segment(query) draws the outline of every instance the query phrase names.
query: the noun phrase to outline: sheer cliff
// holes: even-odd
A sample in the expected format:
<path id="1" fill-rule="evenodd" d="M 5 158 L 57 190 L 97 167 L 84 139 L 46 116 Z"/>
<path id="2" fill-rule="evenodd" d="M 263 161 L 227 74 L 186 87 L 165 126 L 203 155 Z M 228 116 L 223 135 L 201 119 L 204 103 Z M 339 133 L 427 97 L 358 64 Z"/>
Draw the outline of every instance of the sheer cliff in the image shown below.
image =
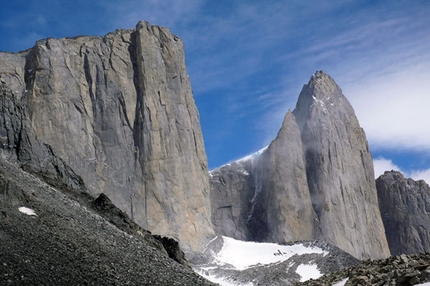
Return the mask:
<path id="1" fill-rule="evenodd" d="M 81 178 L 92 194 L 105 193 L 124 211 L 143 227 L 159 234 L 170 236 L 180 241 L 185 250 L 200 251 L 213 234 L 210 218 L 209 185 L 207 173 L 207 163 L 199 121 L 199 115 L 195 105 L 184 61 L 183 42 L 166 29 L 140 21 L 134 30 L 118 30 L 103 37 L 83 37 L 39 40 L 33 48 L 19 53 L 0 53 L 0 74 L 28 111 L 29 121 L 37 137 L 50 146 Z"/>
<path id="2" fill-rule="evenodd" d="M 404 177 L 400 172 L 394 171 L 387 171 L 376 180 L 381 215 L 385 226 L 387 238 L 392 255 L 422 253 L 430 251 L 430 235 L 428 230 L 430 229 L 430 186 L 423 180 L 416 181 L 412 179 Z"/>
<path id="3" fill-rule="evenodd" d="M 129 216 L 114 206 L 106 195 L 102 194 L 96 199 L 89 194 L 82 180 L 61 158 L 57 157 L 50 146 L 38 140 L 28 118 L 27 110 L 0 78 L 0 254 L 0 285 L 68 285 L 72 284 L 125 285 L 214 285 L 193 272 L 176 242 L 172 239 L 152 235 L 132 221 Z"/>
<path id="4" fill-rule="evenodd" d="M 260 155 L 224 166 L 211 172 L 211 190 L 219 197 L 242 198 L 252 198 L 247 204 L 234 202 L 229 213 L 225 211 L 227 206 L 225 201 L 212 198 L 212 214 L 215 230 L 221 234 L 243 234 L 239 238 L 281 242 L 304 239 L 320 239 L 331 243 L 358 258 L 373 258 L 388 257 L 389 251 L 383 224 L 380 215 L 375 184 L 372 159 L 364 132 L 359 125 L 353 109 L 344 95 L 332 78 L 320 71 L 315 73 L 301 91 L 295 110 L 287 113 L 277 138 Z M 240 197 L 237 189 L 240 184 Z M 233 225 L 235 229 L 231 231 Z"/>
<path id="5" fill-rule="evenodd" d="M 317 72 L 311 78 L 308 84 L 303 87 L 294 112 L 300 129 L 306 160 L 306 170 L 313 208 L 317 216 L 318 224 L 316 231 L 316 236 L 334 244 L 357 257 L 372 258 L 388 256 L 389 252 L 384 229 L 379 210 L 377 194 L 374 178 L 373 162 L 364 131 L 360 126 L 352 107 L 340 89 L 331 77 L 322 72 Z"/>

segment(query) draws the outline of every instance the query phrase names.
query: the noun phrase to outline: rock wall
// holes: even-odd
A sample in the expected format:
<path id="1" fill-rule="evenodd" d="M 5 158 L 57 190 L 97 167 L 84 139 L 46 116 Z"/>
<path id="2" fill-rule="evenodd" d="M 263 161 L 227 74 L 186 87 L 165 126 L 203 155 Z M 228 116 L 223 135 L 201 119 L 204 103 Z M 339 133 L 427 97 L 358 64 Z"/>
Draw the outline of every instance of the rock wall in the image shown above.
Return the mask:
<path id="1" fill-rule="evenodd" d="M 46 182 L 54 186 L 61 188 L 66 188 L 78 194 L 86 190 L 83 181 L 62 159 L 55 155 L 50 146 L 38 140 L 29 120 L 26 108 L 17 100 L 14 94 L 6 85 L 2 78 L 0 78 L 0 155 L 1 159 L 8 161 L 41 178 Z"/>
<path id="2" fill-rule="evenodd" d="M 28 110 L 32 126 L 39 139 L 51 145 L 53 149 L 83 180 L 88 189 L 95 195 L 102 192 L 108 195 L 112 201 L 142 226 L 156 233 L 172 237 L 180 241 L 186 251 L 201 251 L 206 242 L 213 234 L 210 218 L 209 187 L 207 172 L 207 163 L 198 116 L 184 62 L 183 42 L 166 29 L 140 22 L 134 30 L 118 30 L 103 37 L 85 37 L 39 40 L 33 48 L 16 54 L 0 52 L 0 73 L 14 90 Z"/>
<path id="3" fill-rule="evenodd" d="M 303 88 L 294 111 L 287 113 L 277 138 L 259 155 L 224 166 L 211 172 L 211 191 L 217 193 L 216 197 L 228 197 L 231 201 L 212 200 L 212 212 L 216 214 L 223 211 L 228 204 L 237 206 L 232 215 L 225 214 L 221 220 L 219 215 L 213 216 L 218 234 L 229 235 L 223 227 L 233 220 L 236 234 L 246 234 L 245 239 L 278 242 L 305 239 L 321 239 L 333 244 L 358 258 L 373 258 L 388 257 L 389 251 L 384 229 L 379 211 L 377 194 L 375 184 L 372 159 L 364 132 L 359 125 L 353 109 L 333 79 L 323 72 L 317 72 Z M 247 218 L 246 223 L 238 223 L 236 213 L 246 213 L 239 218 Z M 248 198 L 248 204 L 233 201 L 242 198 Z M 250 180 L 244 180 L 243 167 L 246 172 Z"/>
<path id="4" fill-rule="evenodd" d="M 374 177 L 373 163 L 364 131 L 360 126 L 353 109 L 341 90 L 330 76 L 320 71 L 313 75 L 308 84 L 304 86 L 300 94 L 294 113 L 300 130 L 306 161 L 306 172 L 313 208 L 317 216 L 318 226 L 316 237 L 332 243 L 358 258 L 377 258 L 386 257 L 390 254 L 379 210 L 377 194 Z"/>
<path id="5" fill-rule="evenodd" d="M 266 209 L 267 217 L 267 223 L 269 231 L 266 239 L 273 241 L 286 241 L 305 240 L 313 238 L 314 216 L 306 176 L 306 171 L 305 158 L 302 151 L 303 147 L 300 138 L 300 131 L 296 122 L 295 117 L 292 112 L 288 111 L 285 117 L 280 130 L 275 140 L 271 142 L 267 149 L 261 156 L 261 177 L 262 185 L 267 203 Z"/>
<path id="6" fill-rule="evenodd" d="M 215 232 L 223 235 L 241 240 L 253 240 L 254 238 L 250 232 L 248 226 L 253 201 L 253 197 L 256 184 L 252 169 L 251 161 L 242 161 L 229 164 L 211 172 L 210 176 L 211 194 L 210 192 L 212 216 L 211 216 Z"/>
<path id="7" fill-rule="evenodd" d="M 400 172 L 394 171 L 387 171 L 376 180 L 380 209 L 386 232 L 387 238 L 392 255 L 409 254 L 430 252 L 430 236 L 429 232 L 430 226 L 430 188 L 428 184 L 422 180 L 418 181 L 409 178 L 405 178 Z"/>

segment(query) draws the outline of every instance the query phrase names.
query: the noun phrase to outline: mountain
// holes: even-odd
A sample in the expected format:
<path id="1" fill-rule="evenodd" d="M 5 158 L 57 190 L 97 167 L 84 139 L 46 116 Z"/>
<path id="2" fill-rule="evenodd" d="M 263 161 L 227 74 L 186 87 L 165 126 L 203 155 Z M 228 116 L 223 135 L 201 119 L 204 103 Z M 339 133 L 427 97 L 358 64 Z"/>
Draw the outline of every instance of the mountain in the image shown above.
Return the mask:
<path id="1" fill-rule="evenodd" d="M 39 140 L 50 145 L 53 151 L 80 177 L 90 193 L 95 196 L 103 192 L 123 211 L 141 226 L 156 233 L 169 236 L 179 240 L 186 251 L 202 251 L 207 241 L 214 236 L 210 219 L 209 183 L 207 173 L 207 162 L 199 120 L 199 115 L 195 105 L 184 61 L 183 42 L 164 28 L 150 25 L 140 21 L 133 30 L 118 30 L 103 37 L 84 36 L 73 38 L 55 39 L 51 38 L 38 41 L 33 48 L 17 53 L 0 53 L 0 74 L 19 100 L 28 111 L 29 122 Z"/>
<path id="2" fill-rule="evenodd" d="M 182 285 L 214 285 L 193 272 L 178 245 L 173 239 L 152 235 L 132 221 L 129 216 L 114 206 L 108 197 L 101 193 L 96 199 L 90 195 L 80 177 L 60 158 L 55 153 L 50 146 L 38 140 L 31 126 L 26 109 L 15 97 L 12 91 L 6 87 L 5 82 L 0 82 L 0 169 L 0 285 L 7 285 Z"/>
<path id="3" fill-rule="evenodd" d="M 428 251 L 427 217 L 429 188 L 423 181 L 416 182 L 395 172 L 384 173 L 375 184 L 372 159 L 365 135 L 350 104 L 333 79 L 323 71 L 317 71 L 303 87 L 294 111 L 287 111 L 277 137 L 266 147 L 254 154 L 208 172 L 199 118 L 185 66 L 182 41 L 164 28 L 139 22 L 133 30 L 118 30 L 103 37 L 82 36 L 73 38 L 39 40 L 31 49 L 17 53 L 0 53 L 0 251 L 2 280 L 25 285 L 47 281 L 52 284 L 65 284 L 64 274 L 82 284 L 133 284 L 212 285 L 192 271 L 180 244 L 198 272 L 210 278 L 250 284 L 289 283 L 305 279 L 306 271 L 322 274 L 339 269 L 356 259 L 385 258 L 390 255 Z M 396 266 L 413 259 L 406 268 L 419 271 L 418 281 L 426 281 L 427 257 L 401 256 L 384 260 Z M 262 256 L 260 261 L 247 256 L 262 245 L 279 250 Z M 394 275 L 409 283 L 415 275 L 397 271 Z M 300 251 L 311 248 L 317 251 L 301 256 L 289 250 L 291 245 Z M 338 254 L 326 256 L 324 251 L 337 248 Z M 245 266 L 235 264 L 238 258 L 247 260 Z M 239 251 L 246 244 L 246 253 Z"/>
<path id="4" fill-rule="evenodd" d="M 400 172 L 394 171 L 387 171 L 377 179 L 376 183 L 381 214 L 385 226 L 387 239 L 389 244 L 390 250 L 393 255 L 421 253 L 430 252 L 430 237 L 429 233 L 430 225 L 430 188 L 428 184 L 422 180 L 416 181 L 412 179 L 404 177 Z"/>
<path id="5" fill-rule="evenodd" d="M 258 154 L 221 167 L 212 171 L 210 175 L 211 190 L 212 220 L 217 234 L 230 236 L 239 239 L 273 242 L 283 242 L 308 239 L 319 239 L 331 243 L 358 258 L 379 258 L 389 256 L 389 251 L 384 228 L 379 210 L 377 194 L 374 178 L 372 159 L 364 132 L 359 124 L 352 107 L 333 79 L 322 71 L 317 71 L 302 89 L 295 110 L 287 113 L 277 137 L 269 146 Z"/>

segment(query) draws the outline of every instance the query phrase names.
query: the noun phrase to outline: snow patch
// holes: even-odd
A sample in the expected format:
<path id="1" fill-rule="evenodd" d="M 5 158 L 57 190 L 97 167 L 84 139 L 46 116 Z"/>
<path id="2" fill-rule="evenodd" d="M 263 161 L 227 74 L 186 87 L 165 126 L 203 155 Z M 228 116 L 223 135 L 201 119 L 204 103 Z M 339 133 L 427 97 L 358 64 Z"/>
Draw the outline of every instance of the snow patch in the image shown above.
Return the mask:
<path id="1" fill-rule="evenodd" d="M 284 261 L 296 254 L 300 255 L 314 253 L 327 255 L 329 253 L 317 247 L 307 247 L 302 244 L 290 245 L 280 245 L 273 243 L 262 243 L 242 241 L 222 236 L 224 242 L 222 249 L 214 256 L 218 265 L 230 265 L 238 270 L 243 270 L 258 265 L 265 265 Z"/>
<path id="2" fill-rule="evenodd" d="M 256 159 L 257 158 L 269 147 L 267 146 L 265 146 L 265 147 L 261 149 L 256 152 L 242 158 L 236 161 L 238 162 L 238 163 L 247 161 Z"/>
<path id="3" fill-rule="evenodd" d="M 296 271 L 301 277 L 300 282 L 304 282 L 310 279 L 316 279 L 322 276 L 322 275 L 317 266 L 318 265 L 312 264 L 308 265 L 304 264 L 302 264 L 298 266 Z"/>
<path id="4" fill-rule="evenodd" d="M 332 285 L 334 286 L 344 286 L 348 280 L 348 278 L 346 278 L 340 281 L 335 284 Z"/>
<path id="5" fill-rule="evenodd" d="M 37 215 L 33 209 L 25 207 L 19 207 L 18 210 L 23 213 L 31 216 L 37 216 Z"/>
<path id="6" fill-rule="evenodd" d="M 212 282 L 217 283 L 223 286 L 239 286 L 237 285 L 244 286 L 252 286 L 255 284 L 242 284 L 244 283 L 239 284 L 233 283 L 228 280 L 228 278 L 217 277 L 216 275 L 210 274 L 208 272 L 204 271 L 199 271 L 198 274 L 202 276 L 208 280 Z"/>
<path id="7" fill-rule="evenodd" d="M 323 111 L 323 113 L 327 113 L 327 109 L 325 103 L 321 100 L 318 99 L 314 96 L 312 96 L 314 103 L 312 104 L 319 104 L 321 107 Z"/>

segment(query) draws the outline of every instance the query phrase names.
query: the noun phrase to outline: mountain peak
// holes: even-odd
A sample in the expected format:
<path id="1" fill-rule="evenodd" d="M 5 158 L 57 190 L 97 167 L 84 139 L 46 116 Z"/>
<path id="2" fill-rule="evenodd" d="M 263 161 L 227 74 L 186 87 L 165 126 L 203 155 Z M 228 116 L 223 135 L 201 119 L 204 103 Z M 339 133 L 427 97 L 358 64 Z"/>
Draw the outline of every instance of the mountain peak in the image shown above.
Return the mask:
<path id="1" fill-rule="evenodd" d="M 331 110 L 336 109 L 338 105 L 344 103 L 344 97 L 341 90 L 334 80 L 329 75 L 322 71 L 316 71 L 311 77 L 308 84 L 304 85 L 299 97 L 296 108 L 298 110 L 303 108 L 306 110 L 311 110 L 316 109 L 320 111 L 325 114 L 329 113 Z"/>

